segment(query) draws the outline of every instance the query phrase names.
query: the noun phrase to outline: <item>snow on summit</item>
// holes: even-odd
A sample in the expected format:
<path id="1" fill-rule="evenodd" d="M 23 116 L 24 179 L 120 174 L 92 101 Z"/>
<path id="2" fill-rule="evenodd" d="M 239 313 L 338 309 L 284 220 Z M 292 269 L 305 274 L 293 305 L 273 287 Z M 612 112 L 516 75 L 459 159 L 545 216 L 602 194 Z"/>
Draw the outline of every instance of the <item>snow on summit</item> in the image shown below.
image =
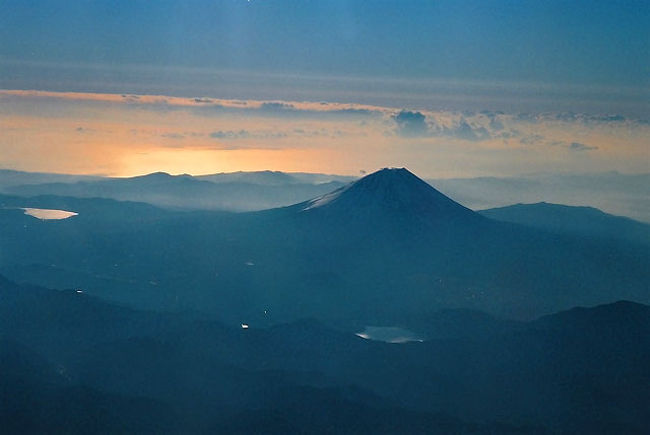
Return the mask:
<path id="1" fill-rule="evenodd" d="M 407 214 L 420 216 L 430 219 L 438 219 L 445 218 L 456 219 L 464 217 L 475 219 L 481 219 L 475 213 L 447 197 L 406 169 L 402 168 L 384 168 L 337 190 L 301 204 L 301 211 L 305 212 L 350 213 L 354 211 L 377 218 L 383 215 Z"/>

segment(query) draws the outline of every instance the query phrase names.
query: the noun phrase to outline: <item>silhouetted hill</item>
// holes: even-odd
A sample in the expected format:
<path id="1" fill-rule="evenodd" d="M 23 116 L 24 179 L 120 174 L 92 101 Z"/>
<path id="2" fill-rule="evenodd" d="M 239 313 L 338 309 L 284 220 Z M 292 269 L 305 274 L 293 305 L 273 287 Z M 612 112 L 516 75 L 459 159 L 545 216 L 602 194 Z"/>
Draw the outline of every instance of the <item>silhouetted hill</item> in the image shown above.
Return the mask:
<path id="1" fill-rule="evenodd" d="M 316 322 L 303 321 L 266 330 L 226 329 L 202 318 L 134 311 L 76 293 L 23 286 L 0 279 L 1 335 L 30 343 L 43 357 L 15 341 L 0 340 L 0 368 L 4 374 L 0 386 L 0 420 L 6 433 L 54 431 L 93 433 L 100 432 L 152 432 L 161 433 L 231 431 L 281 433 L 288 428 L 303 433 L 391 433 L 395 431 L 417 433 L 440 431 L 489 433 L 489 425 L 469 424 L 457 418 L 402 408 L 390 397 L 381 397 L 370 391 L 353 386 L 353 379 L 339 379 L 325 356 L 330 352 L 336 360 L 374 345 L 355 336 L 330 330 Z"/>
<path id="2" fill-rule="evenodd" d="M 75 175 L 67 174 L 45 173 L 19 171 L 7 169 L 0 169 L 0 192 L 4 192 L 8 188 L 13 186 L 30 185 L 61 182 L 62 183 L 71 183 L 80 181 L 100 180 L 102 177 L 95 176 Z"/>
<path id="3" fill-rule="evenodd" d="M 145 220 L 158 217 L 171 215 L 170 211 L 161 209 L 146 203 L 127 201 L 117 201 L 112 199 L 98 198 L 84 198 L 46 195 L 31 197 L 0 195 L 0 208 L 7 212 L 12 209 L 16 209 L 28 207 L 74 211 L 81 216 L 88 216 L 96 220 L 101 219 L 115 221 L 119 219 Z"/>
<path id="4" fill-rule="evenodd" d="M 170 433 L 179 431 L 174 410 L 157 400 L 101 392 L 95 389 L 77 385 L 71 381 L 64 367 L 52 364 L 36 353 L 16 342 L 0 338 L 0 372 L 2 376 L 0 382 L 0 423 L 3 433 L 11 434 L 38 433 L 106 433 L 143 432 Z"/>
<path id="5" fill-rule="evenodd" d="M 534 322 L 535 327 L 569 331 L 573 330 L 590 331 L 595 334 L 602 334 L 603 330 L 616 331 L 621 335 L 646 337 L 650 341 L 650 306 L 628 301 L 618 301 L 610 304 L 601 305 L 591 308 L 584 308 L 580 307 L 550 315 L 545 316 Z"/>
<path id="6" fill-rule="evenodd" d="M 499 208 L 483 210 L 478 213 L 493 219 L 525 225 L 536 228 L 564 233 L 594 238 L 619 239 L 646 244 L 650 243 L 650 225 L 627 218 L 608 214 L 591 207 L 576 207 L 542 202 L 534 204 L 520 204 Z"/>
<path id="7" fill-rule="evenodd" d="M 0 417 L 5 433 L 48 430 L 74 432 L 212 432 L 217 431 L 281 433 L 287 430 L 309 433 L 646 433 L 650 425 L 650 333 L 650 306 L 623 301 L 591 308 L 574 308 L 491 334 L 462 335 L 406 344 L 390 344 L 365 340 L 345 331 L 335 331 L 318 321 L 303 320 L 267 328 L 229 328 L 194 314 L 162 314 L 128 309 L 77 293 L 22 286 L 3 279 L 0 283 L 0 365 L 3 375 L 0 385 Z M 466 319 L 485 317 L 480 313 L 467 313 Z M 453 314 L 459 326 L 464 313 Z"/>
<path id="8" fill-rule="evenodd" d="M 648 185 L 650 185 L 650 173 L 625 174 L 614 171 L 609 172 L 578 174 L 538 174 L 516 177 L 485 177 L 458 179 L 439 179 L 427 180 L 445 194 L 475 210 L 506 206 L 518 203 L 532 203 L 544 201 L 551 203 L 581 206 L 588 205 L 615 215 L 628 216 L 646 223 L 650 222 L 650 203 L 648 199 Z"/>
<path id="9" fill-rule="evenodd" d="M 239 183 L 244 183 L 277 186 L 296 184 L 300 183 L 300 180 L 287 173 L 276 171 L 257 171 L 249 172 L 238 171 L 238 172 L 213 174 L 209 175 L 196 176 L 195 178 L 208 181 L 215 183 L 230 183 L 234 182 Z"/>
<path id="10" fill-rule="evenodd" d="M 107 198 L 124 201 L 137 201 L 165 207 L 193 209 L 202 209 L 243 211 L 265 209 L 295 203 L 325 193 L 343 185 L 342 181 L 333 181 L 322 183 L 301 182 L 299 179 L 283 173 L 244 173 L 239 176 L 234 174 L 194 177 L 186 174 L 174 176 L 163 172 L 158 172 L 147 175 L 127 178 L 107 178 L 85 181 L 14 185 L 5 186 L 4 192 L 24 196 L 52 195 L 85 198 Z M 227 180 L 221 179 L 227 175 Z"/>

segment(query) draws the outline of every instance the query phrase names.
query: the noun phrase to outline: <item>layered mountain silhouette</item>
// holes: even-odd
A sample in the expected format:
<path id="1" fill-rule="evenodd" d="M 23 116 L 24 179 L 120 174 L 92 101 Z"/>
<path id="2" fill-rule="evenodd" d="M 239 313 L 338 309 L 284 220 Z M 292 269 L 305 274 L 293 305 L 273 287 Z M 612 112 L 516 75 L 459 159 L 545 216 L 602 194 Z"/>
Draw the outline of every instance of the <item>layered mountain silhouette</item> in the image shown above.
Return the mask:
<path id="1" fill-rule="evenodd" d="M 646 246 L 580 235 L 570 231 L 559 233 L 490 219 L 461 206 L 405 169 L 384 169 L 317 198 L 288 207 L 253 213 L 175 212 L 102 199 L 2 197 L 2 202 L 16 206 L 58 208 L 80 213 L 72 220 L 42 223 L 15 210 L 0 210 L 2 222 L 0 268 L 15 279 L 56 287 L 78 287 L 89 293 L 142 308 L 195 309 L 207 312 L 228 323 L 270 325 L 309 316 L 343 328 L 361 330 L 365 326 L 399 326 L 419 333 L 428 330 L 427 314 L 446 308 L 475 309 L 510 318 L 528 319 L 577 305 L 593 305 L 623 298 L 650 303 L 648 287 L 650 266 Z"/>
<path id="2" fill-rule="evenodd" d="M 510 206 L 484 210 L 478 213 L 493 219 L 520 224 L 532 227 L 567 234 L 571 234 L 594 238 L 621 239 L 638 243 L 650 244 L 650 225 L 628 218 L 609 214 L 592 207 L 579 207 L 541 202 L 533 204 L 518 204 Z"/>
<path id="3" fill-rule="evenodd" d="M 101 197 L 122 200 L 143 201 L 165 207 L 180 207 L 190 209 L 225 210 L 236 211 L 259 210 L 290 205 L 327 193 L 357 179 L 359 177 L 312 173 L 292 173 L 273 171 L 236 172 L 194 176 L 187 175 L 173 176 L 162 173 L 155 173 L 161 181 L 161 188 L 156 192 L 138 188 L 148 176 L 119 179 L 105 177 L 34 173 L 0 169 L 0 193 L 35 196 L 48 195 L 91 197 Z M 650 221 L 647 197 L 647 187 L 650 174 L 623 174 L 615 172 L 569 175 L 547 174 L 510 178 L 483 177 L 460 179 L 428 179 L 427 182 L 446 195 L 474 210 L 484 209 L 517 203 L 545 201 L 560 204 L 589 204 L 613 214 L 629 216 L 645 222 Z M 187 180 L 210 182 L 221 186 L 210 191 L 201 190 L 203 185 L 186 183 Z"/>
<path id="4" fill-rule="evenodd" d="M 650 425 L 650 392 L 646 382 L 650 373 L 650 306 L 626 301 L 572 309 L 523 323 L 501 322 L 499 328 L 476 334 L 476 320 L 485 325 L 489 316 L 474 312 L 432 313 L 431 319 L 454 319 L 436 323 L 440 336 L 420 343 L 394 344 L 365 340 L 348 331 L 335 330 L 316 320 L 301 320 L 265 328 L 228 327 L 198 313 L 160 313 L 131 309 L 74 291 L 61 291 L 17 284 L 0 277 L 0 423 L 6 433 L 51 432 L 260 433 L 474 433 L 483 434 L 595 433 L 646 433 Z"/>
<path id="5" fill-rule="evenodd" d="M 258 171 L 246 172 L 242 171 L 227 173 L 221 173 L 206 175 L 195 176 L 197 179 L 209 181 L 216 183 L 228 183 L 237 182 L 251 184 L 282 186 L 297 184 L 325 184 L 335 182 L 345 183 L 352 181 L 358 177 L 333 175 L 313 173 L 291 173 L 267 170 L 265 171 Z"/>
<path id="6" fill-rule="evenodd" d="M 114 199 L 124 201 L 140 201 L 163 207 L 174 208 L 240 211 L 256 210 L 281 206 L 301 201 L 317 195 L 325 193 L 343 185 L 346 177 L 325 176 L 321 178 L 270 172 L 221 174 L 195 177 L 186 174 L 176 175 L 160 172 L 140 176 L 125 178 L 57 177 L 34 176 L 35 180 L 43 179 L 42 183 L 26 182 L 26 176 L 9 178 L 9 174 L 4 174 L 6 185 L 2 185 L 4 173 L 0 172 L 0 191 L 25 196 L 51 195 Z M 12 184 L 12 180 L 22 181 L 24 184 Z"/>
<path id="7" fill-rule="evenodd" d="M 458 201 L 475 210 L 506 206 L 519 203 L 533 203 L 546 202 L 556 204 L 589 205 L 615 215 L 627 216 L 643 222 L 650 222 L 650 205 L 647 186 L 650 185 L 650 173 L 627 174 L 611 171 L 610 172 L 575 174 L 542 173 L 517 177 L 484 177 L 460 179 L 440 179 L 428 180 L 442 192 Z"/>

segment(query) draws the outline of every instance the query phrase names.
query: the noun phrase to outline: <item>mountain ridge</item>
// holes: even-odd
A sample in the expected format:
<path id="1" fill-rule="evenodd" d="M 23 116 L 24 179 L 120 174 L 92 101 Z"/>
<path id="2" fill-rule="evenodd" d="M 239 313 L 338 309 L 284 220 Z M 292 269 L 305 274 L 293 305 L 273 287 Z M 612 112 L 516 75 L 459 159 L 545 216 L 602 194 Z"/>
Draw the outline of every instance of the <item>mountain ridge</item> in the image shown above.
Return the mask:
<path id="1" fill-rule="evenodd" d="M 559 233 L 569 233 L 587 237 L 596 237 L 606 239 L 617 239 L 640 243 L 650 244 L 650 225 L 628 217 L 618 216 L 604 212 L 594 207 L 557 204 L 542 201 L 528 204 L 520 203 L 507 206 L 477 211 L 478 213 L 489 218 L 501 221 L 508 222 Z"/>

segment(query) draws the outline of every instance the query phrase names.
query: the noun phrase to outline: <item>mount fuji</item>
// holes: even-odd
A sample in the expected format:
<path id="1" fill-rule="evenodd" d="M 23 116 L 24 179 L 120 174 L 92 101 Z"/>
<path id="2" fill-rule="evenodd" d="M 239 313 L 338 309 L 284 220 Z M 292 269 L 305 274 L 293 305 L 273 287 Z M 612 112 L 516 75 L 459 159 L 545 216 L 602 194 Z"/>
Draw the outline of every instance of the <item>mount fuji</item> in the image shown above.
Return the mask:
<path id="1" fill-rule="evenodd" d="M 344 213 L 350 210 L 362 211 L 363 215 L 374 215 L 407 213 L 411 215 L 438 221 L 449 220 L 469 221 L 473 220 L 477 221 L 481 219 L 479 215 L 452 200 L 404 168 L 384 168 L 344 187 L 296 206 L 306 212 Z"/>

